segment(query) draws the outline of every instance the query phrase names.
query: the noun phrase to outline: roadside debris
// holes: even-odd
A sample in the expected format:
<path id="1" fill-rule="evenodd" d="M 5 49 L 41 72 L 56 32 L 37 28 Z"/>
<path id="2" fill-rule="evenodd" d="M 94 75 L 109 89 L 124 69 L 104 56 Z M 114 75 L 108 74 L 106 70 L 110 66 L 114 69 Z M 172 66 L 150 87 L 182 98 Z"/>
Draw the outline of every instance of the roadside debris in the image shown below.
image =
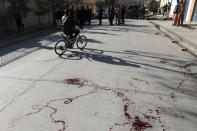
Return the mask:
<path id="1" fill-rule="evenodd" d="M 187 51 L 187 49 L 185 48 L 181 48 L 181 51 Z"/>
<path id="2" fill-rule="evenodd" d="M 178 41 L 176 40 L 172 40 L 172 43 L 178 43 Z"/>

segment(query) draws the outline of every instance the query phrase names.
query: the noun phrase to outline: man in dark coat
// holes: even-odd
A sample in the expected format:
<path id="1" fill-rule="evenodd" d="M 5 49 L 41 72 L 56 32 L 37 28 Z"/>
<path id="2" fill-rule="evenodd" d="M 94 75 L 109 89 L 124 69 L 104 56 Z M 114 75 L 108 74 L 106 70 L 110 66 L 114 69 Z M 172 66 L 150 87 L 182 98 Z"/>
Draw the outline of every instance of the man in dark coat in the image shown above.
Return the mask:
<path id="1" fill-rule="evenodd" d="M 80 11 L 78 7 L 77 7 L 75 12 L 76 20 L 77 24 L 79 24 L 79 11 Z"/>
<path id="2" fill-rule="evenodd" d="M 126 11 L 126 7 L 125 9 L 124 5 L 122 5 L 121 14 L 121 18 L 122 24 L 125 24 L 125 20 L 123 19 L 125 19 Z"/>
<path id="3" fill-rule="evenodd" d="M 115 10 L 114 5 L 108 9 L 108 13 L 110 25 L 113 25 L 113 21 L 115 14 Z"/>
<path id="4" fill-rule="evenodd" d="M 70 36 L 70 37 L 71 42 L 70 40 L 71 43 L 69 44 L 73 43 L 76 38 L 80 32 L 80 31 L 77 27 L 76 29 L 76 24 L 75 19 L 72 15 L 70 11 L 68 14 L 68 16 L 66 20 L 63 25 L 63 31 L 65 34 Z"/>
<path id="5" fill-rule="evenodd" d="M 99 25 L 102 25 L 103 12 L 103 11 L 102 4 L 98 10 L 98 13 Z"/>
<path id="6" fill-rule="evenodd" d="M 17 31 L 20 32 L 21 27 L 23 32 L 24 30 L 24 23 L 23 25 L 22 17 L 20 13 L 16 13 L 15 17 L 15 21 L 17 26 Z"/>
<path id="7" fill-rule="evenodd" d="M 83 6 L 82 6 L 80 10 L 79 11 L 79 20 L 80 26 L 84 26 L 85 22 L 85 10 Z"/>
<path id="8" fill-rule="evenodd" d="M 88 5 L 87 7 L 87 17 L 86 15 L 87 19 L 87 24 L 90 25 L 91 23 L 92 11 L 92 10 Z"/>

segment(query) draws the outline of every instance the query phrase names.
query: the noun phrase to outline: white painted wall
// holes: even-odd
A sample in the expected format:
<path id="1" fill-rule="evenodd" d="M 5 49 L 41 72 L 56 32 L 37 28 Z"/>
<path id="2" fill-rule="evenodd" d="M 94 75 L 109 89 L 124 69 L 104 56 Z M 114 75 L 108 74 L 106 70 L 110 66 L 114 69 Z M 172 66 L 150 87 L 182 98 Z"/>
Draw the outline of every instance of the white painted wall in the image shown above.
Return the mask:
<path id="1" fill-rule="evenodd" d="M 191 8 L 192 0 L 186 0 L 186 4 L 185 13 L 185 20 L 184 21 L 188 22 L 189 18 L 189 13 L 191 10 Z M 173 16 L 173 12 L 175 7 L 177 3 L 177 0 L 172 0 L 171 11 L 170 10 L 170 15 Z M 188 6 L 187 4 L 188 2 Z M 188 8 L 188 9 L 187 10 L 187 8 Z"/>
<path id="2" fill-rule="evenodd" d="M 188 12 L 191 12 L 192 0 L 189 0 L 189 5 L 188 10 L 186 16 L 186 22 L 190 21 L 189 20 L 189 15 L 190 13 Z"/>
<path id="3" fill-rule="evenodd" d="M 173 12 L 175 7 L 177 3 L 177 0 L 172 0 L 171 5 L 171 6 L 170 16 L 173 16 Z"/>

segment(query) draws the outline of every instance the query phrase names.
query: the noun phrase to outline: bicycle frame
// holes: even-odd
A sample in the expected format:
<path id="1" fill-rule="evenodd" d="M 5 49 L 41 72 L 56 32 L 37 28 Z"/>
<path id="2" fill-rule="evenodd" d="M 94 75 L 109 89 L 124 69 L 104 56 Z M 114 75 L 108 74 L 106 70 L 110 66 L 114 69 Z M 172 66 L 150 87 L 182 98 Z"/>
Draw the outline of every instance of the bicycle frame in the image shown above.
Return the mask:
<path id="1" fill-rule="evenodd" d="M 62 33 L 61 32 L 62 37 L 67 41 L 69 41 L 70 40 L 68 36 Z"/>

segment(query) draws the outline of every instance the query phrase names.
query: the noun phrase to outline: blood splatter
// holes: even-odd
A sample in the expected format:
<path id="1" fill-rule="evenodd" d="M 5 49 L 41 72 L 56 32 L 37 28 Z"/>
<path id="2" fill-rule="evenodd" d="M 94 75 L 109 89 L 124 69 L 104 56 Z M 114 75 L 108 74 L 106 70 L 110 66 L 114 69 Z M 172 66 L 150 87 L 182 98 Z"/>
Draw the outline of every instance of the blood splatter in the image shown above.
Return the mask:
<path id="1" fill-rule="evenodd" d="M 65 131 L 66 129 L 66 122 L 63 120 L 55 120 L 53 116 L 54 115 L 57 113 L 58 109 L 49 105 L 53 102 L 64 101 L 64 104 L 69 104 L 73 102 L 73 100 L 75 100 L 81 97 L 89 95 L 97 92 L 96 88 L 95 90 L 91 90 L 91 91 L 85 94 L 73 97 L 74 98 L 68 98 L 58 99 L 50 100 L 50 101 L 45 104 L 47 105 L 36 105 L 32 107 L 32 109 L 37 110 L 37 111 L 29 113 L 25 115 L 27 117 L 38 113 L 47 108 L 51 109 L 52 111 L 53 112 L 49 114 L 51 115 L 49 115 L 53 123 L 58 124 L 56 123 L 61 123 L 62 125 L 62 129 L 58 131 Z"/>
<path id="2" fill-rule="evenodd" d="M 131 78 L 136 81 L 144 82 L 146 85 L 149 85 L 149 82 L 145 80 L 140 79 L 135 77 Z"/>
<path id="3" fill-rule="evenodd" d="M 161 63 L 165 64 L 169 62 L 166 60 L 160 60 L 160 64 Z"/>
<path id="4" fill-rule="evenodd" d="M 152 128 L 152 125 L 147 122 L 144 122 L 140 120 L 138 116 L 135 116 L 135 120 L 132 125 L 134 128 L 134 130 L 138 131 L 142 131 L 147 128 Z"/>
<path id="5" fill-rule="evenodd" d="M 123 93 L 119 92 L 117 92 L 117 96 L 119 97 L 123 97 L 125 95 Z"/>
<path id="6" fill-rule="evenodd" d="M 160 114 L 158 109 L 155 110 L 157 114 L 158 116 Z"/>
<path id="7" fill-rule="evenodd" d="M 145 117 L 148 121 L 152 120 L 156 120 L 158 118 L 151 115 L 142 114 L 144 115 L 144 119 Z"/>
<path id="8" fill-rule="evenodd" d="M 174 99 L 175 99 L 175 92 L 172 92 L 170 95 L 171 98 Z"/>
<path id="9" fill-rule="evenodd" d="M 73 100 L 73 98 L 68 98 L 65 102 L 64 100 L 64 104 L 70 104 Z"/>
<path id="10" fill-rule="evenodd" d="M 131 117 L 129 113 L 127 112 L 128 108 L 128 105 L 126 103 L 124 106 L 124 112 L 125 116 L 129 121 L 131 118 Z"/>
<path id="11" fill-rule="evenodd" d="M 65 81 L 67 84 L 74 85 L 79 85 L 79 88 L 83 87 L 85 83 L 88 83 L 88 81 L 84 79 L 77 78 L 73 78 L 71 79 L 65 79 Z"/>
<path id="12" fill-rule="evenodd" d="M 183 80 L 179 83 L 178 84 L 177 89 L 180 89 L 181 85 L 182 86 L 185 81 L 186 80 Z"/>
<path id="13" fill-rule="evenodd" d="M 65 120 L 56 120 L 54 117 L 54 115 L 58 112 L 58 108 L 57 107 L 53 107 L 51 104 L 55 102 L 62 101 L 62 105 L 63 104 L 67 105 L 80 98 L 83 97 L 93 94 L 99 91 L 105 91 L 114 93 L 116 97 L 120 98 L 123 104 L 123 111 L 126 121 L 122 123 L 116 123 L 108 129 L 110 130 L 108 131 L 112 131 L 115 125 L 116 126 L 128 126 L 130 127 L 130 131 L 133 130 L 138 131 L 142 131 L 147 128 L 152 128 L 152 126 L 149 122 L 145 121 L 142 121 L 140 117 L 136 115 L 133 118 L 132 116 L 128 111 L 130 105 L 135 103 L 130 100 L 124 93 L 112 89 L 106 88 L 97 88 L 95 89 L 90 91 L 84 94 L 72 97 L 71 98 L 55 99 L 49 101 L 44 105 L 38 105 L 32 106 L 32 109 L 36 111 L 29 113 L 24 116 L 26 117 L 30 117 L 30 116 L 41 112 L 42 110 L 47 109 L 47 108 L 52 110 L 52 111 L 49 115 L 50 118 L 52 122 L 59 125 L 60 124 L 62 125 L 62 129 L 58 131 L 65 131 L 66 129 L 66 124 Z M 74 79 L 67 79 L 64 81 L 68 84 L 73 85 L 79 85 L 79 88 L 83 86 L 84 84 L 88 82 L 87 80 L 83 80 L 78 78 Z M 144 115 L 144 118 L 148 120 L 148 121 L 152 120 L 156 120 L 156 117 L 152 116 Z M 147 110 L 152 113 L 153 111 L 151 110 Z M 157 113 L 159 115 L 159 111 L 156 111 Z M 94 114 L 97 115 L 97 113 Z M 143 115 L 142 112 L 141 114 Z M 137 80 L 139 80 L 138 78 Z M 138 113 L 140 113 L 139 111 Z"/>

